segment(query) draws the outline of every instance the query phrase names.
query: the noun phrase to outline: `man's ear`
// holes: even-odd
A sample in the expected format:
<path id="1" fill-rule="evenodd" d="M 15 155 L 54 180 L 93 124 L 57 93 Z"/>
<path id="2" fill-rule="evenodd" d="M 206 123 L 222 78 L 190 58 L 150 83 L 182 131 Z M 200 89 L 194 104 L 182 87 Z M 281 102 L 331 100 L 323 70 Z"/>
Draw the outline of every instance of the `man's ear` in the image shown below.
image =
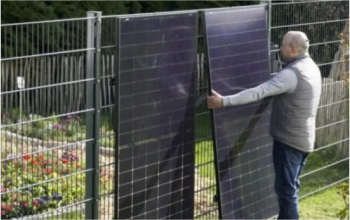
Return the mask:
<path id="1" fill-rule="evenodd" d="M 291 48 L 293 53 L 296 54 L 297 52 L 297 47 L 295 45 L 291 44 Z"/>

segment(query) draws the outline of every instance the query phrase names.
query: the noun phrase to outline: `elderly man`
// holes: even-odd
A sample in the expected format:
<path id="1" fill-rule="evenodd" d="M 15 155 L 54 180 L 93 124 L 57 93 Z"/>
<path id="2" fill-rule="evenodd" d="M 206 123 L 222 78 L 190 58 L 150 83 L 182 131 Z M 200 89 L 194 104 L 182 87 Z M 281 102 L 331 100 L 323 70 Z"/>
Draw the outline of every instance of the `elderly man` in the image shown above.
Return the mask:
<path id="1" fill-rule="evenodd" d="M 217 108 L 245 104 L 257 101 L 267 97 L 273 96 L 273 104 L 270 125 L 270 134 L 274 140 L 273 147 L 273 160 L 275 172 L 275 189 L 278 199 L 280 209 L 278 219 L 299 219 L 298 205 L 299 177 L 305 164 L 308 154 L 314 150 L 316 119 L 317 108 L 319 104 L 321 93 L 321 74 L 319 68 L 312 59 L 308 56 L 309 41 L 307 37 L 303 32 L 295 31 L 290 31 L 284 37 L 282 42 L 281 51 L 282 59 L 287 63 L 281 71 L 268 81 L 254 88 L 245 90 L 237 94 L 224 97 L 212 90 L 212 96 L 207 97 L 207 103 L 209 108 Z"/>

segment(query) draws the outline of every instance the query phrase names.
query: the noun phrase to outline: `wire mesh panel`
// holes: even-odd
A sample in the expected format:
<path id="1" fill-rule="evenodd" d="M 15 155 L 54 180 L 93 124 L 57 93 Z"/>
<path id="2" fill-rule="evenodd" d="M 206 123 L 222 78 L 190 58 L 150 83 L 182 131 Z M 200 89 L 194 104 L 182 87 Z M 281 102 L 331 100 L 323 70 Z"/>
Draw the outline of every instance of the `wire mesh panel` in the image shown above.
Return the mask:
<path id="1" fill-rule="evenodd" d="M 197 39 L 197 13 L 184 13 L 180 14 L 169 14 L 149 16 L 118 17 L 118 32 L 116 60 L 117 64 L 116 74 L 117 80 L 117 107 L 118 111 L 117 140 L 118 151 L 117 158 L 117 178 L 116 183 L 118 187 L 115 198 L 117 203 L 116 218 L 120 219 L 131 218 L 143 218 L 150 219 L 173 218 L 178 219 L 187 218 L 193 218 L 194 162 L 195 73 L 196 69 Z"/>
<path id="2" fill-rule="evenodd" d="M 330 77 L 331 67 L 336 65 L 339 66 L 345 60 L 337 60 L 335 56 L 339 48 L 341 41 L 339 34 L 344 31 L 344 29 L 349 18 L 349 5 L 348 1 L 322 1 L 317 2 L 310 2 L 278 3 L 272 4 L 271 17 L 271 41 L 280 45 L 284 34 L 291 30 L 304 32 L 308 37 L 310 41 L 310 47 L 309 52 L 311 56 L 319 66 L 323 77 Z"/>
<path id="3" fill-rule="evenodd" d="M 316 120 L 316 133 L 315 152 L 309 155 L 308 160 L 301 176 L 301 189 L 300 193 L 301 197 L 307 196 L 345 180 L 349 178 L 349 129 L 348 110 L 349 102 L 348 87 L 344 80 L 346 76 L 348 48 L 342 43 L 341 34 L 348 34 L 349 16 L 349 1 L 317 1 L 315 2 L 309 2 L 277 3 L 272 4 L 271 17 L 271 40 L 275 43 L 281 43 L 284 34 L 290 30 L 301 31 L 306 33 L 310 41 L 309 55 L 315 60 L 321 71 L 323 84 L 322 87 L 322 94 Z"/>
<path id="4" fill-rule="evenodd" d="M 269 100 L 267 99 L 256 103 L 213 110 L 214 134 L 214 142 L 216 154 L 216 163 L 218 191 L 220 204 L 219 208 L 221 217 L 225 219 L 265 219 L 273 216 L 276 212 L 276 199 L 273 188 L 274 175 L 272 163 L 272 141 L 268 133 L 268 128 L 270 115 Z M 232 10 L 204 11 L 206 36 L 208 68 L 210 75 L 211 88 L 224 95 L 231 95 L 248 88 L 254 87 L 270 78 L 267 36 L 266 5 L 247 8 L 239 8 Z"/>
<path id="5" fill-rule="evenodd" d="M 94 49 L 87 47 L 87 28 L 93 19 L 87 18 L 78 19 L 2 25 L 2 37 L 1 88 L 1 191 L 2 219 L 22 218 L 43 219 L 81 219 L 86 217 L 85 212 L 87 205 L 91 205 L 94 198 L 87 196 L 86 191 L 86 180 L 93 175 L 93 167 L 88 167 L 87 158 L 92 158 L 87 153 L 86 147 L 95 141 L 86 131 L 89 115 L 96 109 L 86 104 L 85 91 L 94 80 L 93 75 L 87 75 L 86 66 L 86 53 Z"/>

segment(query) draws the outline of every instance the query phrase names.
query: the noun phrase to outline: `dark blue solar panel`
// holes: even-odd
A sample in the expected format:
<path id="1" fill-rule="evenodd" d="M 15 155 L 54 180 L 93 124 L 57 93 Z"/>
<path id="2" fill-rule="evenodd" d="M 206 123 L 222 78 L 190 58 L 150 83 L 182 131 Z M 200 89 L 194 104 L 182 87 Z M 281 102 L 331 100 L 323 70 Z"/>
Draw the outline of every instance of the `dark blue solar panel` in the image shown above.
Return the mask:
<path id="1" fill-rule="evenodd" d="M 117 209 L 115 217 L 119 219 L 162 219 L 166 218 L 185 219 L 193 219 L 194 195 L 194 152 L 195 78 L 197 50 L 197 29 L 198 17 L 196 13 L 183 13 L 181 14 L 167 14 L 147 16 L 125 16 L 117 18 L 117 23 L 119 30 L 117 44 L 117 62 L 116 69 L 118 90 L 117 95 L 118 118 L 117 139 L 118 152 L 117 157 L 117 181 L 118 189 L 116 195 Z"/>
<path id="2" fill-rule="evenodd" d="M 270 104 L 268 99 L 259 102 L 243 105 L 223 108 L 212 111 L 214 129 L 217 178 L 219 182 L 219 209 L 220 217 L 227 219 L 268 219 L 277 213 L 277 205 L 273 187 L 274 175 L 272 161 L 272 141 L 268 131 L 270 116 Z M 223 95 L 230 95 L 235 94 L 245 89 L 254 87 L 270 79 L 266 18 L 266 6 L 260 6 L 249 8 L 237 8 L 230 10 L 204 11 L 204 24 L 207 47 L 207 54 L 211 88 Z"/>

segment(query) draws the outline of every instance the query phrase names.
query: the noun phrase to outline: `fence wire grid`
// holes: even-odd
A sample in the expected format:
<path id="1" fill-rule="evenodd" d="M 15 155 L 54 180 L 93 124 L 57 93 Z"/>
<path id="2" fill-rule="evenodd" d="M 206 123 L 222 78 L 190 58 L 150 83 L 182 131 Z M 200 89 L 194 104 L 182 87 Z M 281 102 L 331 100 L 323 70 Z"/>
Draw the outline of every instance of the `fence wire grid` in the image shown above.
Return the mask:
<path id="1" fill-rule="evenodd" d="M 9 24 L 1 25 L 1 173 L 1 205 L 3 218 L 54 219 L 112 219 L 114 214 L 114 143 L 115 137 L 113 125 L 114 95 L 114 61 L 116 30 L 116 16 L 103 16 L 101 12 L 87 12 L 87 17 L 83 18 Z M 298 2 L 266 3 L 268 8 L 271 66 L 273 75 L 278 69 L 278 47 L 284 34 L 290 30 L 300 30 L 307 34 L 311 43 L 309 53 L 320 68 L 323 80 L 321 104 L 318 109 L 315 152 L 309 156 L 308 162 L 301 177 L 301 189 L 300 194 L 303 199 L 349 178 L 349 120 L 348 116 L 349 96 L 343 73 L 348 70 L 348 49 L 342 43 L 340 35 L 349 31 L 349 1 L 305 1 Z M 198 57 L 196 89 L 196 141 L 194 210 L 196 219 L 212 219 L 218 217 L 212 135 L 209 113 L 206 105 L 207 83 L 203 51 L 203 33 L 199 19 Z M 22 78 L 17 77 L 23 77 L 25 84 L 21 87 Z"/>

